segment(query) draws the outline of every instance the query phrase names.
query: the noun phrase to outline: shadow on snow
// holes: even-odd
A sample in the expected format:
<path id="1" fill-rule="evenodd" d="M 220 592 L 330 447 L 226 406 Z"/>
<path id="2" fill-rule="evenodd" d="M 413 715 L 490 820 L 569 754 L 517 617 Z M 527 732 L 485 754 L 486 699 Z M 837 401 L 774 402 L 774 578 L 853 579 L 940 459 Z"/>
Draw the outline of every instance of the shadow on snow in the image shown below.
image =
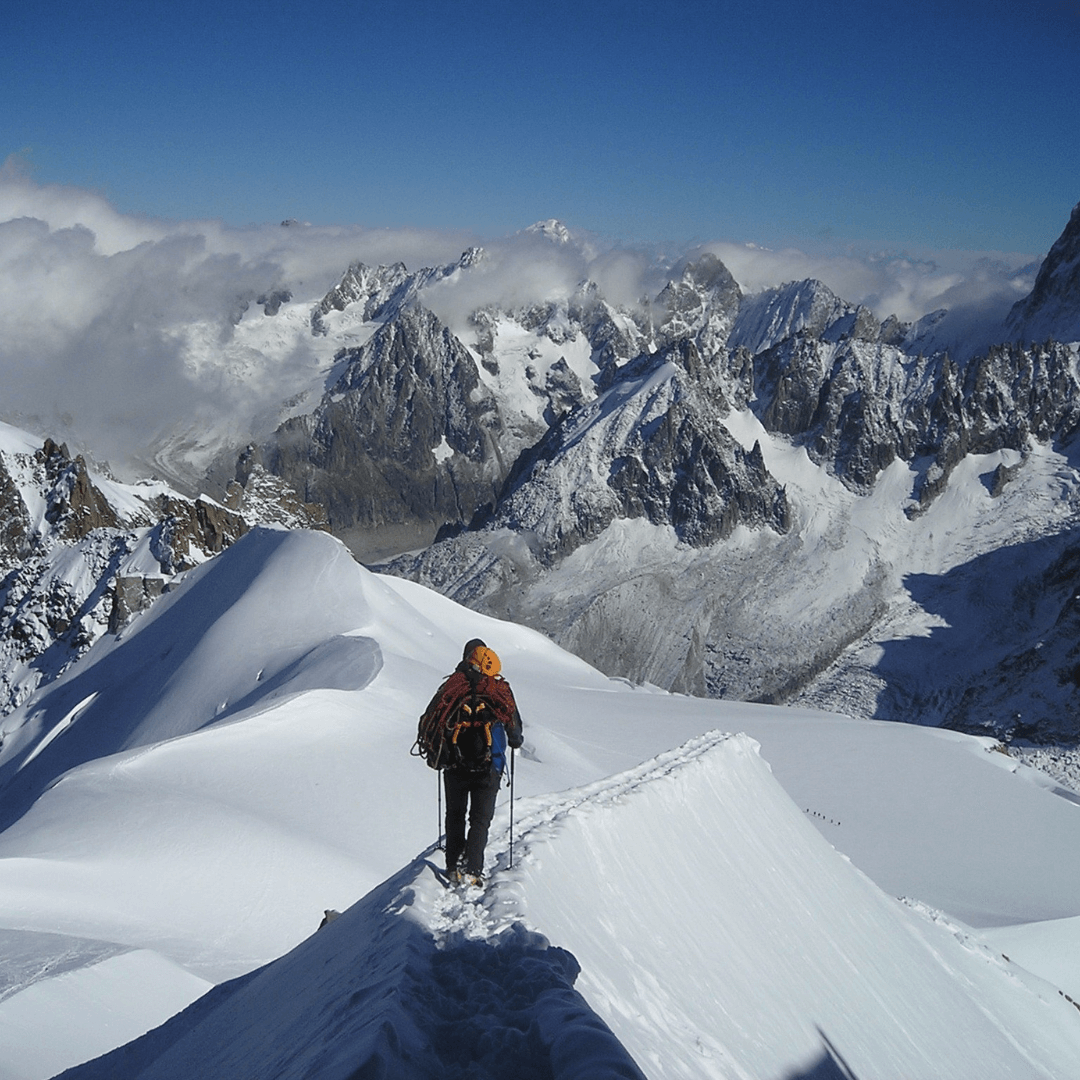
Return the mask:
<path id="1" fill-rule="evenodd" d="M 573 987 L 580 969 L 574 956 L 518 922 L 487 938 L 465 939 L 454 932 L 441 941 L 412 914 L 418 877 L 437 870 L 422 856 L 276 962 L 215 988 L 165 1024 L 128 1045 L 62 1074 L 65 1080 L 160 1080 L 198 1076 L 206 1080 L 247 1075 L 344 1080 L 435 1077 L 480 1079 L 512 1076 L 519 1080 L 643 1080 L 643 1073 L 608 1027 Z"/>
<path id="2" fill-rule="evenodd" d="M 939 575 L 909 573 L 903 581 L 913 600 L 942 621 L 926 635 L 881 642 L 882 654 L 875 668 L 888 686 L 879 697 L 874 715 L 879 718 L 946 726 L 1007 736 L 1053 738 L 1070 742 L 1080 735 L 1080 726 L 1075 719 L 1080 703 L 1080 658 L 1075 653 L 1076 632 L 1080 629 L 1080 530 L 994 550 Z"/>

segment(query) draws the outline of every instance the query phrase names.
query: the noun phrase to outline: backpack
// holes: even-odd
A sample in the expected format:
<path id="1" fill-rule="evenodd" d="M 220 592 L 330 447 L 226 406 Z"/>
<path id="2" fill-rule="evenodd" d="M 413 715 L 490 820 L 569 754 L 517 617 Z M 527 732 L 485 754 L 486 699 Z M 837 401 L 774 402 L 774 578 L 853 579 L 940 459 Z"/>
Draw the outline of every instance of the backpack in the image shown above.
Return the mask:
<path id="1" fill-rule="evenodd" d="M 485 773 L 490 770 L 493 760 L 494 743 L 493 726 L 501 732 L 502 727 L 485 701 L 476 695 L 461 704 L 448 729 L 450 748 L 450 767 L 478 773 Z M 505 747 L 505 735 L 502 740 Z"/>
<path id="2" fill-rule="evenodd" d="M 429 767 L 440 770 L 447 768 L 480 773 L 489 771 L 493 765 L 502 772 L 507 742 L 505 724 L 512 716 L 513 699 L 505 680 L 484 675 L 471 679 L 465 672 L 457 671 L 445 681 L 419 720 L 417 738 L 413 747 L 414 754 L 424 758 Z"/>

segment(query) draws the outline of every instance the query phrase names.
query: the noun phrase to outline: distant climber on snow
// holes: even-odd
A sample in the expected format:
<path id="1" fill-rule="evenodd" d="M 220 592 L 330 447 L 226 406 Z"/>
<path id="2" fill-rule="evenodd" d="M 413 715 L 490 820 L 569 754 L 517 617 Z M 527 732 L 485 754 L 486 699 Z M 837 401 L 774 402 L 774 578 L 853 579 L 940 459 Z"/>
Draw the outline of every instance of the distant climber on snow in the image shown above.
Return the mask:
<path id="1" fill-rule="evenodd" d="M 446 871 L 452 881 L 482 885 L 485 847 L 506 762 L 507 750 L 522 746 L 522 722 L 510 685 L 501 675 L 500 658 L 480 639 L 471 639 L 464 647 L 462 660 L 437 691 L 420 719 L 415 747 L 431 767 L 442 771 L 445 796 Z"/>

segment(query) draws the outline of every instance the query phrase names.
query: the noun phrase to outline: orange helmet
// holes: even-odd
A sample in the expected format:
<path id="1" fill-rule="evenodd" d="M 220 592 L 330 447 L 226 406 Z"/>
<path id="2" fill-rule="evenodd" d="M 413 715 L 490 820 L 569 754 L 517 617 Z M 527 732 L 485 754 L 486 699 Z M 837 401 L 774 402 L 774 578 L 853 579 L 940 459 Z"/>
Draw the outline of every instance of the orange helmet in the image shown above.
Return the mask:
<path id="1" fill-rule="evenodd" d="M 496 653 L 485 646 L 478 646 L 473 649 L 468 658 L 469 663 L 476 667 L 483 673 L 492 677 L 498 675 L 501 669 L 501 663 Z"/>

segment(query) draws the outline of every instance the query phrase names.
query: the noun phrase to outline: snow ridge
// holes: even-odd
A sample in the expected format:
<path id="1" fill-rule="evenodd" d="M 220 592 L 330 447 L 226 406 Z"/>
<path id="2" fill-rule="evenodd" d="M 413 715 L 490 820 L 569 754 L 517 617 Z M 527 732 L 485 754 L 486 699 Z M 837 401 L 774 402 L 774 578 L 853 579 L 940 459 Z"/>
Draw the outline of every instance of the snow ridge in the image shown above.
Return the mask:
<path id="1" fill-rule="evenodd" d="M 1062 1065 L 1080 1050 L 1080 1029 L 1067 1002 L 1051 988 L 1024 976 L 938 911 L 887 897 L 832 850 L 773 779 L 753 740 L 713 730 L 628 771 L 571 791 L 524 798 L 512 868 L 506 831 L 493 839 L 489 889 L 448 890 L 428 850 L 282 959 L 218 989 L 140 1041 L 63 1075 L 69 1080 L 168 1080 L 193 1075 L 218 1080 L 241 1074 L 343 1080 L 358 1075 L 570 1078 L 855 1075 L 860 1077 L 974 1075 L 994 1080 L 1067 1077 Z"/>
<path id="2" fill-rule="evenodd" d="M 981 926 L 1075 915 L 1076 879 L 1077 808 L 1034 782 L 988 743 L 951 733 L 648 692 L 606 679 L 535 633 L 473 613 L 401 579 L 380 578 L 354 563 L 341 543 L 319 533 L 256 530 L 190 576 L 115 642 L 106 642 L 35 700 L 8 742 L 46 787 L 0 841 L 0 917 L 23 955 L 70 965 L 62 978 L 37 979 L 22 961 L 9 971 L 13 991 L 0 1005 L 0 1046 L 38 1080 L 105 1048 L 101 1035 L 56 1031 L 55 1016 L 71 1009 L 92 1020 L 111 1007 L 126 1018 L 125 1034 L 159 1021 L 211 981 L 231 979 L 173 1022 L 99 1066 L 99 1077 L 355 1076 L 366 1064 L 396 1076 L 467 1074 L 470 1061 L 533 1060 L 522 1076 L 560 1075 L 558 1060 L 627 1076 L 627 1055 L 650 1077 L 824 1075 L 841 1058 L 861 1077 L 962 1075 L 1065 1078 L 1080 1052 L 1073 983 L 1037 984 L 954 922 L 978 914 Z M 431 846 L 437 777 L 405 752 L 430 691 L 473 635 L 497 646 L 526 718 L 526 743 L 517 760 L 513 867 L 505 801 L 492 834 L 487 892 L 447 892 Z M 456 1000 L 474 1021 L 467 1041 L 446 1027 Z M 929 920 L 890 896 L 907 895 L 951 913 Z M 137 706 L 145 720 L 135 732 L 114 729 Z M 889 893 L 871 884 L 829 845 L 835 843 Z M 346 914 L 313 934 L 325 906 Z M 89 992 L 101 1006 L 85 1014 L 79 998 Z M 153 1010 L 134 1007 L 163 990 Z M 102 957 L 102 942 L 129 950 Z M 402 852 L 424 853 L 402 870 Z M 5 789 L 7 806 L 27 792 Z"/>

